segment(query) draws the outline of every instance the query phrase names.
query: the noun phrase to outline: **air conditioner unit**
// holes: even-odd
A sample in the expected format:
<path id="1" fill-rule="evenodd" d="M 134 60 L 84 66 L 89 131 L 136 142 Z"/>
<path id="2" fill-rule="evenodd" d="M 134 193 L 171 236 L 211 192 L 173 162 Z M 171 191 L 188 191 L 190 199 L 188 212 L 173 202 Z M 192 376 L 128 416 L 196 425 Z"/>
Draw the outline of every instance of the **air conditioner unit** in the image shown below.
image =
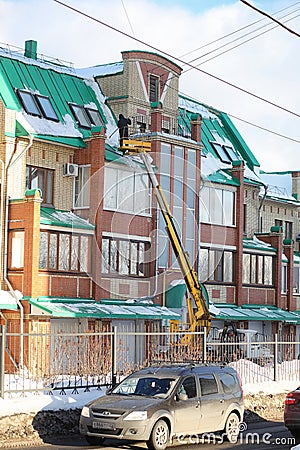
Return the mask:
<path id="1" fill-rule="evenodd" d="M 78 166 L 77 164 L 69 163 L 65 163 L 63 166 L 63 175 L 66 176 L 71 176 L 75 177 L 78 176 Z"/>

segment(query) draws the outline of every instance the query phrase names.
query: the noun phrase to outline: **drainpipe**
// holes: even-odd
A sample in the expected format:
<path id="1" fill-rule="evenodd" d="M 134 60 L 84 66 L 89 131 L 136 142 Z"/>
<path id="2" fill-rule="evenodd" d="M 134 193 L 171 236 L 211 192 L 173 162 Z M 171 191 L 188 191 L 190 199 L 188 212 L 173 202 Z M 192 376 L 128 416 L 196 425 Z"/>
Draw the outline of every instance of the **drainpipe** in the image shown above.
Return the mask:
<path id="1" fill-rule="evenodd" d="M 1 224 L 3 223 L 4 209 L 4 205 L 6 205 L 5 214 L 5 232 L 4 236 L 5 240 L 4 245 L 4 254 L 3 269 L 4 279 L 11 293 L 20 309 L 20 347 L 19 368 L 23 368 L 24 364 L 24 308 L 7 277 L 7 269 L 8 247 L 8 215 L 9 201 L 9 197 L 6 193 L 6 201 L 4 198 L 4 182 L 3 184 L 4 177 L 1 181 Z M 29 150 L 33 143 L 33 137 L 34 136 L 30 135 L 30 139 L 28 144 L 24 150 L 12 161 L 13 155 L 11 157 L 7 165 L 6 170 L 6 185 L 8 179 L 7 175 L 10 168 Z M 3 161 L 1 159 L 2 169 L 2 178 L 5 174 L 5 169 Z M 0 248 L 2 248 L 1 244 Z"/>
<path id="2" fill-rule="evenodd" d="M 261 226 L 261 210 L 265 201 L 267 193 L 268 187 L 267 185 L 263 184 L 264 190 L 264 194 L 259 206 L 258 211 L 258 232 L 260 232 L 262 231 Z"/>

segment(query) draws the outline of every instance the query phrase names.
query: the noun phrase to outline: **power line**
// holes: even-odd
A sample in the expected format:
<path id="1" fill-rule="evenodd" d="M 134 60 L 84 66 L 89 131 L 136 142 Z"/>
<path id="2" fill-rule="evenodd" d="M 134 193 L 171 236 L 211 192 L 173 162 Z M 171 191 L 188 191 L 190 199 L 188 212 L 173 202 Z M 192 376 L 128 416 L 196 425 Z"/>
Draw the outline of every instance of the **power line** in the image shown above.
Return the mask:
<path id="1" fill-rule="evenodd" d="M 152 45 L 121 30 L 98 19 L 63 2 L 59 0 L 52 0 L 55 2 L 70 9 L 71 10 L 84 16 L 114 31 L 138 42 L 154 50 L 159 53 L 163 54 L 169 58 L 173 59 L 194 69 L 214 79 L 242 92 L 251 96 L 272 106 L 288 113 L 295 116 L 300 118 L 300 114 L 290 110 L 262 97 L 236 85 L 219 77 L 190 64 L 175 56 Z"/>
<path id="2" fill-rule="evenodd" d="M 272 16 L 257 8 L 252 5 L 245 0 L 239 0 L 243 3 L 259 13 L 267 17 L 278 24 L 279 25 L 289 32 L 297 36 L 298 37 L 300 37 L 300 34 L 299 34 L 293 30 L 287 27 L 282 23 L 276 19 Z"/>
<path id="3" fill-rule="evenodd" d="M 121 0 L 122 5 L 126 16 L 128 22 L 133 35 L 134 37 L 135 35 L 130 19 L 126 8 L 123 0 Z"/>
<path id="4" fill-rule="evenodd" d="M 219 50 L 235 42 L 240 40 L 245 37 L 250 35 L 264 28 L 269 27 L 272 25 L 270 24 L 266 24 L 260 27 L 259 27 L 254 30 L 244 34 L 210 51 L 194 59 L 189 61 L 191 63 L 206 56 Z M 243 42 L 232 47 L 206 60 L 205 62 L 207 62 L 232 50 L 256 38 L 261 36 L 266 33 L 273 30 L 278 27 L 278 25 L 274 25 L 274 26 L 248 39 L 243 41 Z M 295 12 L 299 11 L 299 7 L 297 9 L 281 17 L 281 19 L 286 17 L 294 13 Z M 286 20 L 285 22 L 288 22 L 300 16 L 298 15 L 295 16 Z M 199 63 L 202 64 L 204 63 Z M 190 70 L 192 69 L 187 69 Z"/>
<path id="5" fill-rule="evenodd" d="M 190 64 L 223 48 L 235 42 L 264 28 L 272 26 L 268 23 L 266 24 L 240 36 L 220 46 L 189 61 Z M 251 41 L 276 28 L 279 25 L 274 25 L 274 26 L 265 31 L 254 36 L 228 49 L 213 56 L 198 64 L 197 63 L 197 67 L 235 49 L 246 43 Z M 187 55 L 196 51 L 202 48 L 204 48 L 218 41 L 222 40 L 247 28 L 265 20 L 266 19 L 261 19 L 241 28 L 215 40 L 185 54 Z M 278 14 L 299 4 L 299 1 L 294 4 L 287 7 L 275 13 Z M 300 10 L 298 8 L 278 18 L 282 19 Z M 183 71 L 182 75 L 193 69 L 191 66 L 190 68 Z M 297 15 L 285 21 L 287 22 L 296 18 L 300 16 Z M 157 70 L 153 68 L 151 72 L 155 72 Z M 179 57 L 182 58 L 182 56 Z"/>
<path id="6" fill-rule="evenodd" d="M 290 137 L 261 126 L 257 124 L 241 118 L 237 116 L 226 111 L 226 113 L 218 109 L 219 112 L 227 115 L 228 116 L 247 124 L 259 129 L 260 129 L 269 133 L 290 141 L 300 144 L 300 140 Z M 183 92 L 178 93 L 198 103 L 200 103 L 209 110 L 215 110 L 209 106 L 202 103 L 197 99 Z"/>
<path id="7" fill-rule="evenodd" d="M 260 22 L 264 21 L 266 19 L 260 19 L 258 20 L 253 22 L 236 30 L 216 39 L 199 47 L 180 56 L 181 57 L 183 57 L 202 49 L 217 42 L 235 34 Z M 276 12 L 275 14 L 279 14 L 284 11 L 293 7 L 299 4 L 300 3 L 299 1 L 295 3 Z M 280 19 L 295 12 L 296 11 L 293 11 L 280 18 Z M 270 24 L 267 24 L 262 27 L 257 28 L 259 29 L 253 30 L 255 31 L 269 25 Z M 254 32 L 249 32 L 252 33 Z M 192 62 L 194 61 L 189 61 Z"/>
<path id="8" fill-rule="evenodd" d="M 235 119 L 240 121 L 257 128 L 280 137 L 291 141 L 296 143 L 300 144 L 300 140 L 293 138 L 292 138 L 289 136 L 284 135 L 259 125 L 241 118 L 229 113 L 225 113 L 229 116 Z"/>
<path id="9" fill-rule="evenodd" d="M 213 56 L 198 64 L 197 63 L 197 67 L 210 61 L 241 46 L 244 44 L 249 42 L 265 34 L 270 31 L 274 30 L 278 26 L 276 25 L 271 28 L 260 33 L 248 39 L 247 39 L 240 43 L 233 46 L 228 49 L 221 52 L 216 55 Z M 197 58 L 198 59 L 207 56 L 211 53 L 220 49 L 227 45 L 227 43 L 211 52 L 205 54 Z M 286 22 L 287 22 L 299 17 L 299 13 L 298 15 L 286 20 Z M 183 74 L 193 69 L 190 68 L 185 70 L 181 73 Z M 239 38 L 230 42 L 229 44 L 235 41 L 241 39 Z M 246 36 L 251 33 L 247 33 L 247 34 L 241 37 L 241 38 Z M 260 27 L 260 29 L 262 28 L 264 27 Z"/>

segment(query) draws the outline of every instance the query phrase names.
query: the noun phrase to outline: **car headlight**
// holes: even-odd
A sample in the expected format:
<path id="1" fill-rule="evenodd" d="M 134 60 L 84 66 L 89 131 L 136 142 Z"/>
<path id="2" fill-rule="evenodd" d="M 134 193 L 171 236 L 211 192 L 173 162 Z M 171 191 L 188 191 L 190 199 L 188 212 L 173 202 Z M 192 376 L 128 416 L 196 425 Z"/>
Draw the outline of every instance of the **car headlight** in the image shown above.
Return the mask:
<path id="1" fill-rule="evenodd" d="M 124 420 L 146 420 L 147 418 L 147 411 L 134 411 L 129 414 L 129 415 L 124 418 Z"/>
<path id="2" fill-rule="evenodd" d="M 85 405 L 82 409 L 81 414 L 83 417 L 90 417 L 90 409 L 86 406 Z"/>

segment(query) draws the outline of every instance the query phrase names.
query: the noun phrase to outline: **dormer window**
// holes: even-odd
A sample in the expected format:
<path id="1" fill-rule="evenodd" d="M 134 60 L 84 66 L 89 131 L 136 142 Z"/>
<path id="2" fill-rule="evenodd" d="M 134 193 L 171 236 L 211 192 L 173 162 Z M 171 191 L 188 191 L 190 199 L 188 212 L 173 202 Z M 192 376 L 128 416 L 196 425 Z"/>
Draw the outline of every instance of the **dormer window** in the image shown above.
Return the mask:
<path id="1" fill-rule="evenodd" d="M 229 145 L 224 145 L 224 149 L 227 153 L 231 159 L 231 161 L 237 160 L 238 158 L 235 152 L 232 147 L 228 146 Z"/>
<path id="2" fill-rule="evenodd" d="M 159 100 L 159 81 L 160 81 L 159 77 L 154 75 L 150 75 L 149 82 L 149 99 L 151 103 L 154 102 L 158 102 Z"/>
<path id="3" fill-rule="evenodd" d="M 90 108 L 85 108 L 86 111 L 89 117 L 92 124 L 96 126 L 104 126 L 104 122 L 98 110 Z"/>
<path id="4" fill-rule="evenodd" d="M 220 143 L 212 142 L 211 143 L 211 144 L 213 148 L 220 160 L 224 163 L 232 164 L 232 161 L 239 159 L 238 158 L 233 148 L 227 145 L 221 145 Z"/>
<path id="5" fill-rule="evenodd" d="M 79 127 L 89 129 L 93 126 L 104 126 L 104 121 L 100 113 L 97 109 L 82 106 L 77 104 L 71 103 L 69 103 L 69 106 L 73 115 L 79 126 Z"/>
<path id="6" fill-rule="evenodd" d="M 58 117 L 51 103 L 50 99 L 46 96 L 36 94 L 35 97 L 42 112 L 44 117 L 50 120 L 57 121 L 59 121 Z"/>
<path id="7" fill-rule="evenodd" d="M 70 103 L 69 105 L 75 119 L 80 127 L 90 129 L 91 127 L 91 122 L 86 111 L 84 107 L 76 104 Z"/>
<path id="8" fill-rule="evenodd" d="M 53 107 L 49 97 L 39 94 L 33 94 L 32 92 L 18 89 L 16 92 L 23 107 L 27 114 L 54 121 L 59 121 L 58 117 Z"/>
<path id="9" fill-rule="evenodd" d="M 42 115 L 39 107 L 38 106 L 33 94 L 32 93 L 28 91 L 18 90 L 17 93 L 18 96 L 24 109 L 25 109 L 26 113 L 31 115 L 41 117 Z"/>

